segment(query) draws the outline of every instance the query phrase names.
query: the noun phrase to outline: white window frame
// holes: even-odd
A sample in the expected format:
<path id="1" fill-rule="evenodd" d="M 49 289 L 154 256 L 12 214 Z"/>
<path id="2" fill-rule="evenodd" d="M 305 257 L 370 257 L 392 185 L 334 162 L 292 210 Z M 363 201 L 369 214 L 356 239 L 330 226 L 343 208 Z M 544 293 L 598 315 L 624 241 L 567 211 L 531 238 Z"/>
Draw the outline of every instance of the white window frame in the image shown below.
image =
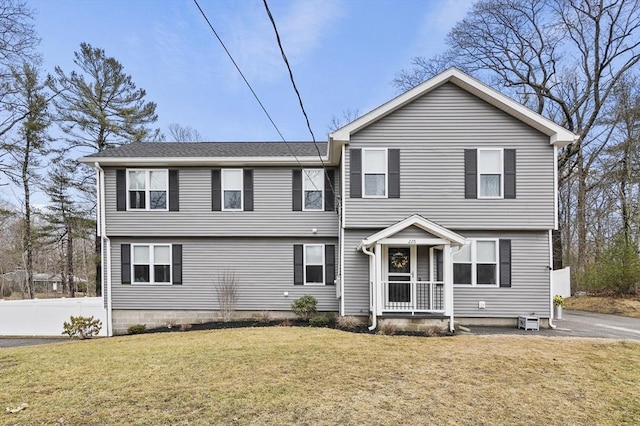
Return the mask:
<path id="1" fill-rule="evenodd" d="M 324 203 L 325 199 L 324 186 L 324 180 L 325 178 L 323 169 L 303 169 L 302 174 L 302 207 L 303 211 L 324 211 Z M 305 203 L 306 199 L 305 193 L 307 190 L 314 191 L 319 190 L 321 193 L 321 201 L 320 208 L 307 208 Z M 310 171 L 316 171 L 320 172 L 322 184 L 320 188 L 316 189 L 306 187 L 307 179 L 307 173 Z"/>
<path id="2" fill-rule="evenodd" d="M 477 193 L 479 199 L 504 199 L 504 148 L 477 148 Z M 482 188 L 481 181 L 481 151 L 495 151 L 499 152 L 500 156 L 499 162 L 500 172 L 500 196 L 486 196 L 482 195 L 481 188 Z"/>
<path id="3" fill-rule="evenodd" d="M 169 169 L 133 169 L 126 169 L 126 199 L 127 211 L 169 211 Z M 152 209 L 150 197 L 151 187 L 150 183 L 151 177 L 151 172 L 160 172 L 164 171 L 166 175 L 165 185 L 166 197 L 166 204 L 164 209 Z M 135 190 L 130 189 L 130 179 L 129 177 L 131 172 L 145 172 L 145 208 L 135 208 L 130 205 L 130 192 Z"/>
<path id="4" fill-rule="evenodd" d="M 130 253 L 131 259 L 130 271 L 131 275 L 131 283 L 138 285 L 172 285 L 173 273 L 173 259 L 172 244 L 153 244 L 140 243 L 136 244 L 131 244 L 131 249 Z M 135 262 L 135 247 L 148 247 L 149 251 L 149 281 L 145 282 L 135 281 L 135 265 L 143 265 L 148 263 Z M 154 265 L 169 265 L 169 282 L 156 282 L 155 279 Z M 155 254 L 155 247 L 169 247 L 169 263 L 156 263 L 154 258 Z"/>
<path id="5" fill-rule="evenodd" d="M 222 211 L 244 211 L 244 169 L 232 168 L 234 169 L 221 169 L 221 203 Z M 240 208 L 225 208 L 225 174 L 228 172 L 240 172 Z M 226 189 L 232 191 L 236 191 L 239 189 Z"/>
<path id="6" fill-rule="evenodd" d="M 326 273 L 325 268 L 326 268 L 325 249 L 325 244 L 303 244 L 303 284 L 307 286 L 325 286 Z M 322 266 L 322 283 L 307 283 L 307 266 Z M 307 247 L 320 247 L 321 249 L 322 259 L 321 264 L 314 263 L 308 264 L 307 261 Z"/>
<path id="7" fill-rule="evenodd" d="M 471 284 L 456 284 L 455 281 L 453 286 L 467 288 L 471 287 L 488 288 L 500 287 L 500 268 L 499 245 L 499 239 L 495 238 L 474 238 L 466 240 L 469 242 L 471 253 L 471 262 L 457 262 L 452 258 L 452 263 L 467 264 L 471 264 Z M 494 242 L 495 246 L 496 284 L 477 284 L 477 267 L 478 263 L 477 258 L 477 242 Z M 486 262 L 482 262 L 480 263 L 486 264 Z M 454 278 L 452 275 L 452 281 Z"/>
<path id="8" fill-rule="evenodd" d="M 362 175 L 361 179 L 362 191 L 362 198 L 388 198 L 389 173 L 388 170 L 388 148 L 362 148 Z M 365 172 L 366 166 L 366 152 L 370 152 L 373 151 L 383 151 L 385 157 L 384 162 L 385 172 L 384 170 L 385 182 L 385 195 L 366 195 L 366 188 L 365 177 L 367 173 Z"/>

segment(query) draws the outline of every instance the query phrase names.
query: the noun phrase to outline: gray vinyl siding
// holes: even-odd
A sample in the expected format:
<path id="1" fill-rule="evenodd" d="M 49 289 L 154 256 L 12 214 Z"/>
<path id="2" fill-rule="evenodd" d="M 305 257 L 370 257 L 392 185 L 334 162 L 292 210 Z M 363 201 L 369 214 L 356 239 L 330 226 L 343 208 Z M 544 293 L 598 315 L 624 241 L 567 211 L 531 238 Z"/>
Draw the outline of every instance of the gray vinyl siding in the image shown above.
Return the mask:
<path id="1" fill-rule="evenodd" d="M 292 168 L 254 168 L 254 211 L 211 211 L 211 168 L 186 168 L 179 171 L 179 183 L 180 211 L 116 211 L 116 186 L 115 169 L 105 169 L 105 183 L 107 236 L 112 237 L 146 236 L 153 237 L 213 236 L 217 237 L 232 236 L 272 236 L 276 237 L 297 236 L 311 236 L 311 229 L 317 229 L 316 237 L 338 237 L 338 217 L 336 211 L 292 211 Z M 335 172 L 335 188 L 338 192 L 341 186 L 339 173 Z"/>
<path id="2" fill-rule="evenodd" d="M 370 302 L 369 261 L 369 256 L 360 251 L 356 250 L 361 241 L 379 230 L 369 230 L 360 229 L 356 230 L 345 230 L 344 235 L 344 262 L 343 281 L 344 303 L 344 315 L 368 315 L 370 311 Z"/>
<path id="3" fill-rule="evenodd" d="M 549 317 L 550 311 L 549 301 L 550 297 L 549 250 L 548 232 L 476 232 L 467 231 L 459 233 L 468 238 L 502 238 L 511 240 L 512 274 L 511 288 L 490 288 L 454 286 L 454 314 L 458 317 L 514 317 L 520 315 L 534 315 L 545 318 Z M 485 301 L 486 309 L 478 309 L 478 301 Z"/>
<path id="4" fill-rule="evenodd" d="M 218 310 L 214 285 L 220 271 L 227 269 L 235 272 L 239 287 L 237 310 L 261 310 L 288 311 L 295 299 L 304 295 L 313 295 L 318 301 L 318 311 L 339 311 L 335 285 L 316 286 L 294 285 L 293 245 L 308 243 L 331 244 L 337 245 L 337 239 L 297 239 L 283 238 L 279 239 L 263 238 L 254 239 L 242 238 L 126 238 L 112 238 L 112 309 Z M 159 243 L 182 244 L 182 257 L 183 285 L 151 284 L 121 284 L 121 244 Z"/>
<path id="5" fill-rule="evenodd" d="M 346 167 L 345 175 L 347 192 L 345 199 L 347 227 L 386 227 L 415 213 L 450 229 L 551 229 L 554 225 L 554 169 L 553 150 L 548 137 L 452 84 L 446 84 L 352 135 L 344 160 Z M 516 149 L 516 199 L 465 199 L 464 186 L 464 149 L 484 148 Z M 400 199 L 349 198 L 349 149 L 368 147 L 400 148 Z"/>

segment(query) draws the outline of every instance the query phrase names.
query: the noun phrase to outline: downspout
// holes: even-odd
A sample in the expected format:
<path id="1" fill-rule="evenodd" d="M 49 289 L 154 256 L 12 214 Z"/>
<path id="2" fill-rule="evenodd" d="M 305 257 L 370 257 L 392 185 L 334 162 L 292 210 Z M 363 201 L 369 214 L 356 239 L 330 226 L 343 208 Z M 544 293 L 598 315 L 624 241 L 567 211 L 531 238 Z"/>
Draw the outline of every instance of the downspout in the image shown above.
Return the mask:
<path id="1" fill-rule="evenodd" d="M 110 240 L 106 234 L 106 231 L 105 182 L 104 170 L 100 166 L 98 162 L 94 162 L 94 166 L 98 172 L 98 198 L 99 206 L 98 217 L 100 228 L 101 239 L 103 243 L 102 246 L 102 257 L 103 265 L 106 264 L 105 273 L 105 278 L 103 288 L 107 298 L 107 336 L 111 337 L 113 334 L 112 309 L 111 278 L 111 244 Z"/>
<path id="2" fill-rule="evenodd" d="M 375 271 L 376 265 L 375 258 L 375 254 L 369 250 L 363 245 L 361 248 L 362 252 L 370 256 L 373 264 L 373 271 L 370 270 L 370 289 L 372 297 L 372 324 L 368 329 L 371 331 L 377 328 L 377 314 L 376 310 L 377 304 L 377 296 L 376 298 L 377 293 L 374 282 L 376 281 L 371 279 L 372 275 L 375 277 L 376 276 Z"/>
<path id="3" fill-rule="evenodd" d="M 552 235 L 552 231 L 550 230 L 548 231 L 549 239 L 548 237 L 549 243 L 549 264 L 548 268 L 549 272 L 550 294 L 549 301 L 550 305 L 549 326 L 552 329 L 556 329 L 556 325 L 552 323 L 554 311 L 553 300 L 554 297 L 553 292 L 554 287 L 553 284 L 553 250 Z"/>

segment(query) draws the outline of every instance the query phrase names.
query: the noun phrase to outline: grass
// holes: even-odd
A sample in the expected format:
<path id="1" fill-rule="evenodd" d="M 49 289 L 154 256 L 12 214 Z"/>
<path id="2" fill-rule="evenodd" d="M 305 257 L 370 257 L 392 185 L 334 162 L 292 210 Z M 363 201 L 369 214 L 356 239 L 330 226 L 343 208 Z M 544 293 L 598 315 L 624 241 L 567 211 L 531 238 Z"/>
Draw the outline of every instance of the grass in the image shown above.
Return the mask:
<path id="1" fill-rule="evenodd" d="M 629 317 L 640 318 L 640 298 L 622 298 L 612 297 L 590 296 L 582 296 L 578 297 L 573 297 L 565 299 L 565 309 L 569 309 L 586 311 L 600 313 L 621 315 Z"/>
<path id="2" fill-rule="evenodd" d="M 138 335 L 0 350 L 0 408 L 29 403 L 28 409 L 15 414 L 0 413 L 0 424 L 31 425 L 37 424 L 86 425 L 136 424 L 141 425 L 276 424 L 328 425 L 341 424 L 537 424 L 554 425 L 577 424 L 639 424 L 640 416 L 640 344 L 622 341 L 526 336 L 464 336 L 433 338 L 355 334 L 331 329 L 276 327 Z"/>

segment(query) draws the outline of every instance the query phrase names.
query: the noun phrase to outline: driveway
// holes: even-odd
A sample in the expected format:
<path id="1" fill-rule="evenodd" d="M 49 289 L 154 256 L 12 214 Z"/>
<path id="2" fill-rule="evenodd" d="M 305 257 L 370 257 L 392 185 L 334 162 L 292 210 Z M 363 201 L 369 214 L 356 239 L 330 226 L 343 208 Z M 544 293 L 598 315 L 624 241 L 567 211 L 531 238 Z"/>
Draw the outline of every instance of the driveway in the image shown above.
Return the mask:
<path id="1" fill-rule="evenodd" d="M 631 340 L 640 341 L 640 319 L 614 315 L 602 314 L 580 311 L 570 311 L 564 310 L 562 320 L 554 320 L 557 329 L 540 329 L 540 331 L 527 331 L 513 327 L 509 328 L 501 327 L 469 327 L 472 334 L 508 334 L 537 335 L 563 337 L 563 336 L 572 337 L 607 338 L 612 339 Z"/>
<path id="2" fill-rule="evenodd" d="M 25 337 L 0 337 L 0 348 L 7 347 L 29 346 L 63 342 L 69 340 L 68 338 L 52 337 L 35 337 L 31 338 Z"/>

